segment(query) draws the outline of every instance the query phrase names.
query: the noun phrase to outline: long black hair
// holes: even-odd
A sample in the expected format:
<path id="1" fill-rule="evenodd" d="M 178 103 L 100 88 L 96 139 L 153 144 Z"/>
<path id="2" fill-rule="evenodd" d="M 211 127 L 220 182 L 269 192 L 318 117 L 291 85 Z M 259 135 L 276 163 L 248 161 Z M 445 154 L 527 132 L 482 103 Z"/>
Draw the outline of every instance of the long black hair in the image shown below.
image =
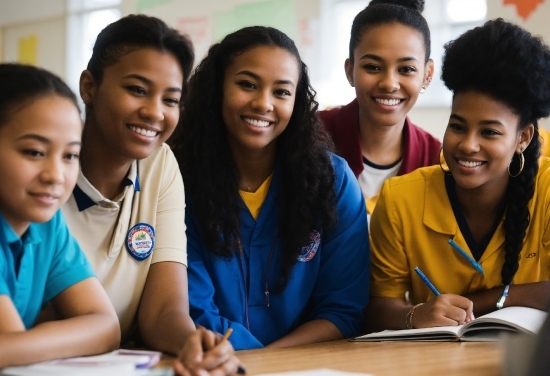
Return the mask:
<path id="1" fill-rule="evenodd" d="M 506 194 L 507 206 L 504 222 L 505 238 L 505 259 L 501 273 L 503 285 L 510 284 L 519 266 L 518 256 L 522 249 L 525 236 L 530 220 L 528 205 L 534 193 L 535 181 L 539 166 L 538 162 L 541 146 L 537 120 L 550 115 L 550 49 L 541 40 L 520 27 L 499 18 L 487 22 L 482 26 L 468 31 L 455 40 L 446 44 L 442 72 L 442 78 L 445 84 L 455 94 L 471 90 L 485 94 L 505 104 L 519 116 L 519 131 L 532 124 L 534 128 L 533 138 L 524 152 L 525 166 L 519 176 L 509 178 Z M 510 169 L 514 175 L 519 168 L 515 154 Z"/>
<path id="2" fill-rule="evenodd" d="M 307 67 L 301 60 L 294 42 L 285 34 L 275 28 L 255 26 L 241 29 L 227 36 L 209 49 L 208 54 L 196 69 L 190 81 L 190 93 L 185 103 L 180 128 L 172 144 L 182 172 L 187 197 L 201 232 L 202 239 L 213 254 L 223 257 L 231 257 L 238 249 L 240 223 L 239 214 L 243 206 L 238 190 L 238 175 L 227 140 L 227 130 L 222 118 L 222 96 L 224 77 L 227 68 L 239 54 L 258 46 L 270 46 L 284 49 L 296 57 L 299 67 L 299 76 L 293 112 L 287 128 L 276 140 L 276 164 L 280 170 L 281 208 L 278 229 L 284 251 L 280 288 L 284 288 L 303 246 L 309 244 L 309 233 L 315 229 L 327 230 L 333 227 L 337 218 L 334 188 L 335 178 L 329 152 L 331 143 L 316 115 L 318 104 L 315 100 L 315 93 L 310 84 Z"/>

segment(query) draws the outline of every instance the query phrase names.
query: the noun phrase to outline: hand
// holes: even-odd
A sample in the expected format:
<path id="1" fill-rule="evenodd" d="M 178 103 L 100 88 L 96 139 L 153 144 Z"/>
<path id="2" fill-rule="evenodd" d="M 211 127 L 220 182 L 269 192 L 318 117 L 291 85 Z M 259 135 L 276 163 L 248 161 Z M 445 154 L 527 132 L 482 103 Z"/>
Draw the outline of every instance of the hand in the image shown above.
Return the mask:
<path id="1" fill-rule="evenodd" d="M 237 371 L 240 361 L 236 356 L 233 348 L 230 342 L 226 340 L 222 342 L 221 337 L 213 332 L 202 327 L 198 326 L 196 331 L 190 334 L 186 341 L 184 346 L 178 355 L 177 359 L 174 364 L 174 370 L 178 375 L 187 376 L 220 376 L 235 375 Z"/>
<path id="2" fill-rule="evenodd" d="M 418 306 L 413 315 L 412 320 L 415 328 L 420 328 L 440 326 L 451 326 L 462 325 L 474 320 L 473 309 L 473 302 L 462 296 L 451 294 L 441 294 L 434 299 L 422 305 Z"/>

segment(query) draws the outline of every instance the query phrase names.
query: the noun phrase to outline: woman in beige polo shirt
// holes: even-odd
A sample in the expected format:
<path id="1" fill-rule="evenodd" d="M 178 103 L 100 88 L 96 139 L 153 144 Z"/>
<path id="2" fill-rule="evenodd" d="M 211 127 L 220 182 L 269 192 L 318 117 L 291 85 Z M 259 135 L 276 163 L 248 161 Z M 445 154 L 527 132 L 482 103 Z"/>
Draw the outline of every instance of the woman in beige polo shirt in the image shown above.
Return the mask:
<path id="1" fill-rule="evenodd" d="M 165 142 L 176 127 L 194 58 L 191 42 L 159 19 L 140 15 L 130 15 L 106 27 L 98 36 L 87 68 L 80 77 L 80 94 L 86 106 L 86 114 L 81 157 L 81 171 L 73 194 L 63 209 L 70 229 L 79 242 L 116 309 L 120 321 L 123 341 L 139 339 L 149 348 L 179 355 L 176 370 L 185 375 L 189 371 L 206 370 L 232 374 L 237 371 L 238 361 L 230 344 L 211 332 L 195 326 L 189 315 L 187 288 L 187 260 L 184 221 L 185 200 L 182 180 L 176 160 Z"/>

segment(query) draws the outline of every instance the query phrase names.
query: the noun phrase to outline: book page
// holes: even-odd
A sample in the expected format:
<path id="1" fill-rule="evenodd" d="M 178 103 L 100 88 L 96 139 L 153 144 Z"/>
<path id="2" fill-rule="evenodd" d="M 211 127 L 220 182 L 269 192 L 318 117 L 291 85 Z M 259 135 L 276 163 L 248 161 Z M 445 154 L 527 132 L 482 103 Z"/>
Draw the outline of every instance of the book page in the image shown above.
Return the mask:
<path id="1" fill-rule="evenodd" d="M 394 330 L 387 330 L 366 335 L 354 338 L 350 341 L 408 341 L 412 340 L 425 341 L 455 341 L 459 339 L 459 334 L 460 326 L 443 326 L 441 327 L 437 327 L 416 329 Z"/>
<path id="2" fill-rule="evenodd" d="M 473 321 L 463 326 L 459 333 L 462 337 L 471 338 L 477 335 L 482 336 L 482 333 L 476 334 L 475 331 L 483 331 L 485 335 L 495 338 L 496 334 L 490 334 L 489 331 L 494 332 L 500 332 L 504 331 L 519 332 L 535 334 L 539 331 L 547 315 L 544 311 L 526 307 L 507 307 L 479 317 Z"/>
<path id="3" fill-rule="evenodd" d="M 371 376 L 370 374 L 349 372 L 342 371 L 329 369 L 314 369 L 312 370 L 296 371 L 276 373 L 262 374 L 256 376 Z"/>

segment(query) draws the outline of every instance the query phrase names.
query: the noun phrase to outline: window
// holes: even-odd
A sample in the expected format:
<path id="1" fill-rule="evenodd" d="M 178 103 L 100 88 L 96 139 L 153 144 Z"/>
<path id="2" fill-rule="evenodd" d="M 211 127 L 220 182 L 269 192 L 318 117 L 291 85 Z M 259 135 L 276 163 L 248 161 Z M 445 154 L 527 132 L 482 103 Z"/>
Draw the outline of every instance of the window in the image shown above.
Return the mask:
<path id="1" fill-rule="evenodd" d="M 68 17 L 67 18 L 67 43 L 66 80 L 71 89 L 77 94 L 79 91 L 79 80 L 81 72 L 85 69 L 92 54 L 92 50 L 97 36 L 101 30 L 109 24 L 121 18 L 121 13 L 120 8 L 121 0 L 67 0 Z"/>

